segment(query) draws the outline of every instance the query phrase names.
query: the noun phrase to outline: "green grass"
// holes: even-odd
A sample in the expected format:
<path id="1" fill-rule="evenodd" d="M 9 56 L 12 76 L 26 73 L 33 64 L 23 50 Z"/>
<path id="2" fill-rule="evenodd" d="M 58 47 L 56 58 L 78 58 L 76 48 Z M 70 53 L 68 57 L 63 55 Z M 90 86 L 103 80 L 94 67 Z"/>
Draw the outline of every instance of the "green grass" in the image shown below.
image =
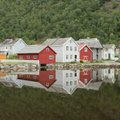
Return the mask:
<path id="1" fill-rule="evenodd" d="M 41 89 L 37 89 L 24 87 L 22 89 L 10 88 L 5 88 L 4 86 L 0 85 L 0 119 L 3 120 L 54 120 L 119 120 L 120 118 L 120 89 L 118 85 L 117 84 L 113 85 L 107 84 L 103 84 L 103 85 L 100 90 L 101 91 L 91 91 L 93 90 L 88 91 L 83 89 L 77 89 L 77 91 L 72 95 L 73 96 L 64 94 L 54 93 L 47 92 Z"/>

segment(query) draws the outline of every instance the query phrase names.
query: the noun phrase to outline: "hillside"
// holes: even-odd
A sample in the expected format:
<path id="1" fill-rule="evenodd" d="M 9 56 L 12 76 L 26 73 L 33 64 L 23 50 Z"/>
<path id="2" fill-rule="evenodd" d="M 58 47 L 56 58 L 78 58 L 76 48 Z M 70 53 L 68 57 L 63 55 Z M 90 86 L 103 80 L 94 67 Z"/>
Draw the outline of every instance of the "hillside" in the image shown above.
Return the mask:
<path id="1" fill-rule="evenodd" d="M 40 42 L 50 37 L 52 38 L 55 37 L 66 37 L 71 36 L 76 39 L 90 37 L 97 37 L 104 43 L 116 43 L 120 41 L 120 0 L 58 0 L 6 0 L 0 0 L 0 36 L 1 42 L 5 38 L 9 38 L 20 37 L 24 38 L 26 41 L 31 40 L 36 40 Z"/>

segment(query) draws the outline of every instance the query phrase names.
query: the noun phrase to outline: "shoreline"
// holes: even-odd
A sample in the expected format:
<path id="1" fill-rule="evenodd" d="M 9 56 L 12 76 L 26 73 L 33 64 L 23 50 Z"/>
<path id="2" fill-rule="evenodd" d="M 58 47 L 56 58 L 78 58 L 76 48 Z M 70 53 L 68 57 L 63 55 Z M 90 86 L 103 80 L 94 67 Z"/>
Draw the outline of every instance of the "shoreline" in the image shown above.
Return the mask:
<path id="1" fill-rule="evenodd" d="M 58 70 L 66 69 L 64 70 L 70 69 L 74 70 L 88 68 L 98 69 L 101 68 L 120 68 L 120 63 L 118 62 L 110 62 L 104 61 L 106 62 L 101 63 L 103 62 L 99 63 L 63 63 L 49 64 L 45 65 L 47 66 L 42 66 L 32 63 L 8 63 L 0 62 L 0 70 L 2 69 L 17 70 L 21 69 L 24 70 L 28 69 L 30 70 L 34 69 L 39 70 L 43 68 L 44 69 L 60 69 Z"/>

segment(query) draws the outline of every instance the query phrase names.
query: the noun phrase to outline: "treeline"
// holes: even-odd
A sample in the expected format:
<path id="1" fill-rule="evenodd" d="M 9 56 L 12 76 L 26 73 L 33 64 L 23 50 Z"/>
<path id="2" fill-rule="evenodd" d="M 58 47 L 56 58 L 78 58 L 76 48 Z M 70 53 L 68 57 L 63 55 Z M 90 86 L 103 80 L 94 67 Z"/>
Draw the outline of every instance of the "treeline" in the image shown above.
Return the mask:
<path id="1" fill-rule="evenodd" d="M 7 38 L 21 37 L 31 44 L 35 42 L 41 42 L 43 41 L 47 38 L 60 37 L 67 37 L 71 36 L 76 39 L 90 37 L 96 37 L 100 39 L 102 43 L 115 43 L 117 44 L 120 40 L 120 15 L 119 11 L 120 7 L 120 3 L 119 0 L 0 0 L 0 37 L 1 41 Z"/>

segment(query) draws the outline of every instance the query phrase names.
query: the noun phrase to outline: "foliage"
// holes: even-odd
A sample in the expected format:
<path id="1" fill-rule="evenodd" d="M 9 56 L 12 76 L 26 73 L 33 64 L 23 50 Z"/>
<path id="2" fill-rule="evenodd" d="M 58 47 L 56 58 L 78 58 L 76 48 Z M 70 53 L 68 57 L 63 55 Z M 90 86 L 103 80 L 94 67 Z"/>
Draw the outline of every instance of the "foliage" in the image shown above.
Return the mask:
<path id="1" fill-rule="evenodd" d="M 16 54 L 12 55 L 10 55 L 6 58 L 9 59 L 18 59 Z"/>
<path id="2" fill-rule="evenodd" d="M 54 0 L 0 0 L 0 33 L 0 37 L 1 41 L 5 39 L 5 38 L 16 37 L 21 37 L 26 40 L 27 40 L 27 43 L 33 44 L 34 42 L 30 40 L 35 40 L 39 41 L 39 43 L 43 41 L 47 38 L 60 37 L 66 37 L 71 36 L 77 40 L 80 38 L 91 37 L 95 37 L 100 38 L 101 42 L 108 43 L 116 43 L 116 45 L 120 38 L 120 18 L 119 9 L 120 5 L 119 1 L 111 0 L 58 0 L 60 1 Z"/>

